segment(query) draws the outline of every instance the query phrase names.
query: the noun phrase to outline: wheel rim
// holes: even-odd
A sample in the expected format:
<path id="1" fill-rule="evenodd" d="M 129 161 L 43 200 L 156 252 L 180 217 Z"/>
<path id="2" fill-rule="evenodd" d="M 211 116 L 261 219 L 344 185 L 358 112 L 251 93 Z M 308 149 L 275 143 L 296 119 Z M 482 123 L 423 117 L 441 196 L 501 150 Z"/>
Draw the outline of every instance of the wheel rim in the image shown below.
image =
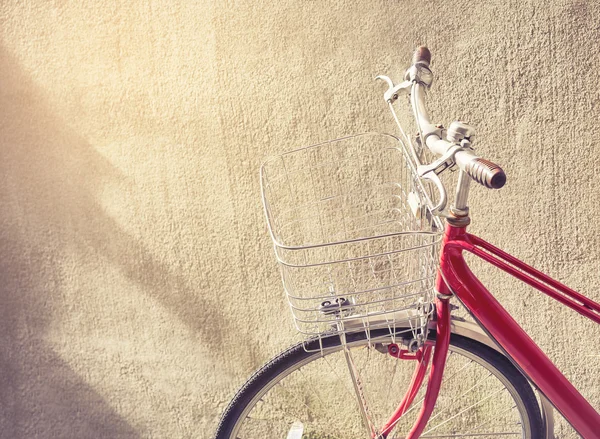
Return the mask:
<path id="1" fill-rule="evenodd" d="M 304 439 L 364 438 L 369 436 L 361 420 L 354 392 L 340 346 L 328 350 L 324 356 L 319 352 L 308 354 L 300 361 L 277 374 L 250 400 L 236 421 L 229 437 L 243 439 L 271 437 L 286 438 L 294 423 L 301 422 L 304 428 Z M 516 388 L 496 367 L 463 347 L 451 344 L 445 373 L 436 407 L 421 437 L 466 437 L 479 438 L 484 437 L 531 438 L 531 427 L 525 405 Z M 369 416 L 378 428 L 383 425 L 401 400 L 415 365 L 413 361 L 395 359 L 365 342 L 361 345 L 352 347 L 354 361 L 358 368 L 362 386 L 368 402 Z M 405 416 L 399 421 L 390 437 L 403 438 L 410 429 L 420 408 L 425 386 L 424 384 Z"/>

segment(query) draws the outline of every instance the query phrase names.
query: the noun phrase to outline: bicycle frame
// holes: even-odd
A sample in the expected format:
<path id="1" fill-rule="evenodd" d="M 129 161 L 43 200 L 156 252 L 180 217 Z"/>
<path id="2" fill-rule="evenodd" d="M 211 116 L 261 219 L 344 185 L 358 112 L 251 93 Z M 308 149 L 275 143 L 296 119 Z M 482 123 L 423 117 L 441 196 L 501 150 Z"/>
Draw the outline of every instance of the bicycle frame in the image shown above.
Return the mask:
<path id="1" fill-rule="evenodd" d="M 468 268 L 462 252 L 467 251 L 539 290 L 600 325 L 600 305 L 476 236 L 467 233 L 466 226 L 454 226 L 449 224 L 446 228 L 440 256 L 440 268 L 437 284 L 439 294 L 437 304 L 437 339 L 429 381 L 421 413 L 407 438 L 416 438 L 422 433 L 435 404 L 444 367 L 449 339 L 449 327 L 450 317 L 448 300 L 453 294 L 461 301 L 488 334 L 523 373 L 545 396 L 583 438 L 597 438 L 600 431 L 600 415 L 584 398 Z M 398 419 L 393 419 L 387 424 L 394 424 Z M 414 388 L 407 391 L 414 392 Z"/>
<path id="2" fill-rule="evenodd" d="M 419 129 L 417 140 L 420 146 L 426 146 L 438 159 L 428 164 L 423 164 L 413 150 L 419 178 L 431 180 L 440 195 L 437 205 L 429 204 L 431 213 L 445 216 L 448 220 L 440 255 L 440 265 L 436 286 L 438 297 L 436 305 L 437 311 L 436 347 L 422 409 L 407 439 L 415 439 L 422 433 L 436 402 L 445 364 L 450 335 L 449 299 L 454 295 L 458 298 L 498 347 L 544 396 L 543 406 L 549 401 L 585 439 L 600 438 L 600 414 L 591 406 L 469 269 L 463 257 L 463 252 L 467 251 L 533 287 L 600 325 L 600 305 L 478 237 L 467 233 L 466 228 L 469 223 L 467 199 L 471 179 L 489 188 L 500 189 L 506 181 L 506 175 L 498 165 L 473 155 L 472 144 L 474 128 L 462 122 L 453 122 L 446 131 L 439 125 L 432 124 L 425 106 L 425 90 L 431 86 L 433 76 L 430 68 L 431 52 L 423 45 L 414 52 L 413 64 L 405 73 L 405 81 L 396 85 L 387 76 L 380 76 L 389 86 L 384 97 L 403 136 L 405 150 L 410 152 L 414 142 L 405 134 L 392 105 L 402 92 L 409 94 L 414 117 Z M 422 372 L 429 365 L 419 362 L 413 380 L 401 404 L 384 427 L 380 436 L 385 438 L 397 423 L 405 408 L 406 403 L 422 383 Z M 460 169 L 454 204 L 446 211 L 446 190 L 438 175 L 452 165 Z M 427 347 L 422 346 L 421 356 Z"/>

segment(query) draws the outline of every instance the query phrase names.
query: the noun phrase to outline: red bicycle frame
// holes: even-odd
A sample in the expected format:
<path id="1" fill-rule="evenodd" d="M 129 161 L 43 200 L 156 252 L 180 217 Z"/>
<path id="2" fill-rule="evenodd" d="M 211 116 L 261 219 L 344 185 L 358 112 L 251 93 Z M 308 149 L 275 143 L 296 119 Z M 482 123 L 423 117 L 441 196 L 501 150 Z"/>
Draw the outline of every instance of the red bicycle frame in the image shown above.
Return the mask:
<path id="1" fill-rule="evenodd" d="M 454 294 L 465 306 L 514 363 L 568 421 L 582 437 L 588 439 L 600 437 L 600 415 L 553 364 L 544 353 L 500 304 L 469 269 L 463 257 L 463 252 L 468 251 L 553 298 L 600 325 L 600 305 L 481 239 L 466 232 L 466 226 L 453 226 L 449 224 L 446 228 L 440 256 L 440 268 L 436 287 L 439 293 L 437 303 L 437 332 L 436 345 L 425 398 L 418 418 L 407 439 L 418 438 L 428 421 L 436 401 L 443 373 L 449 343 L 450 327 L 449 298 Z M 405 409 L 402 404 L 384 428 L 383 436 L 387 436 Z M 407 395 L 417 392 L 412 387 L 407 390 Z M 417 370 L 424 368 L 422 363 L 417 366 Z"/>

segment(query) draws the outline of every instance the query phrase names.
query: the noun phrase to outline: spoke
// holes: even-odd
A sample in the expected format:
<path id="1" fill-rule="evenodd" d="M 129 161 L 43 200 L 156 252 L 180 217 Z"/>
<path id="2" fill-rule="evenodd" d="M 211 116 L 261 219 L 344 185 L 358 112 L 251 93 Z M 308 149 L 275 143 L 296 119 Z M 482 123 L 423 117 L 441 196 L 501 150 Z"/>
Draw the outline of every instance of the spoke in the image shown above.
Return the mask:
<path id="1" fill-rule="evenodd" d="M 468 362 L 463 365 L 460 369 L 456 371 L 451 375 L 447 378 L 445 378 L 445 382 L 449 382 L 450 381 L 460 373 L 464 371 L 466 369 L 470 367 L 474 364 L 474 360 L 469 360 Z M 447 361 L 451 358 L 451 355 L 449 355 Z"/>
<path id="2" fill-rule="evenodd" d="M 398 391 L 407 386 L 405 368 L 418 363 L 394 358 L 385 353 L 380 354 L 364 344 L 356 349 L 344 346 L 334 355 L 317 356 L 297 366 L 294 373 L 274 382 L 269 392 L 256 399 L 253 411 L 246 414 L 242 429 L 235 429 L 237 439 L 260 439 L 270 435 L 279 439 L 288 439 L 291 433 L 298 433 L 293 426 L 304 424 L 303 437 L 330 439 L 353 437 L 360 439 L 370 439 L 377 436 L 380 417 L 389 418 L 389 406 L 398 406 Z M 447 371 L 444 381 L 448 386 L 445 398 L 441 398 L 421 438 L 517 438 L 522 436 L 527 424 L 520 421 L 523 415 L 519 400 L 507 400 L 503 391 L 512 392 L 511 387 L 492 380 L 494 376 L 489 367 L 480 369 L 478 359 L 457 352 L 449 351 Z M 405 438 L 399 433 L 408 431 L 424 399 L 426 386 L 424 381 L 415 399 L 404 415 L 395 421 L 388 439 Z M 491 408 L 491 401 L 499 403 Z"/>
<path id="3" fill-rule="evenodd" d="M 249 417 L 245 418 L 252 421 L 268 422 L 271 424 L 274 422 L 278 423 L 283 425 L 284 427 L 289 428 L 293 427 L 296 422 L 299 422 L 294 420 L 291 424 L 290 421 L 289 421 L 282 419 L 266 419 L 249 416 Z M 341 439 L 338 435 L 333 436 L 328 432 L 326 437 L 328 438 L 335 439 Z M 243 439 L 243 436 L 238 435 L 235 439 Z"/>
<path id="4" fill-rule="evenodd" d="M 479 381 L 456 398 L 453 398 L 454 401 L 458 401 L 461 398 L 466 395 L 470 392 L 475 388 L 479 386 L 489 378 L 493 375 L 490 372 L 485 378 Z M 428 421 L 430 422 L 438 417 L 443 413 L 449 409 L 449 407 L 439 411 L 439 412 Z M 484 400 L 486 399 L 485 397 Z"/>
<path id="5" fill-rule="evenodd" d="M 455 372 L 450 376 L 449 377 L 444 379 L 444 382 L 447 383 L 451 381 L 467 368 L 472 366 L 475 362 L 473 360 L 469 360 L 466 364 L 462 366 L 459 370 Z M 418 408 L 420 404 L 424 400 L 425 396 L 422 396 L 418 401 L 414 402 L 410 409 L 404 413 L 403 417 Z M 449 355 L 448 360 L 450 357 Z"/>
<path id="6" fill-rule="evenodd" d="M 303 401 L 301 401 L 297 394 L 292 393 L 287 389 L 280 382 L 276 385 L 283 390 L 286 394 L 290 396 L 300 404 L 304 406 L 311 413 L 315 414 L 313 410 Z M 289 415 L 289 413 L 276 406 L 269 402 L 268 402 L 263 398 L 261 398 L 261 401 L 277 410 Z M 293 417 L 295 420 L 303 418 L 297 414 L 292 413 Z"/>
<path id="7" fill-rule="evenodd" d="M 343 387 L 351 398 L 354 398 L 355 396 L 352 392 L 350 388 L 346 385 L 345 380 L 341 377 L 336 368 L 333 367 L 326 357 L 321 358 L 326 362 L 331 370 L 336 376 Z"/>
<path id="8" fill-rule="evenodd" d="M 432 431 L 437 429 L 443 425 L 444 425 L 453 419 L 457 417 L 463 413 L 469 410 L 494 396 L 499 393 L 507 389 L 503 388 L 499 390 L 484 398 L 461 411 L 432 428 L 423 433 L 423 435 L 424 435 Z"/>
<path id="9" fill-rule="evenodd" d="M 465 437 L 478 437 L 501 436 L 518 436 L 523 433 L 517 432 L 500 432 L 498 433 L 481 433 L 463 434 L 441 435 L 423 435 L 420 437 L 427 438 L 444 438 Z"/>
<path id="10" fill-rule="evenodd" d="M 397 361 L 390 363 L 393 365 L 393 369 L 391 379 L 389 383 L 386 399 L 390 401 L 391 392 L 393 387 L 393 383 L 397 372 L 399 362 Z M 386 355 L 390 355 L 388 354 L 383 354 Z"/>
<path id="11" fill-rule="evenodd" d="M 327 407 L 327 405 L 323 400 L 320 395 L 319 395 L 311 384 L 310 380 L 307 379 L 302 370 L 303 369 L 298 369 L 298 371 L 302 377 L 303 377 L 307 384 L 308 385 L 304 387 L 310 389 L 312 394 L 320 401 L 323 407 Z"/>
<path id="12" fill-rule="evenodd" d="M 361 362 L 364 363 L 360 365 L 353 361 L 354 365 L 355 363 L 355 368 L 358 374 L 361 375 L 364 371 L 367 366 L 368 366 L 370 358 L 370 350 L 368 347 L 364 347 L 367 353 L 365 356 L 365 359 Z"/>
<path id="13" fill-rule="evenodd" d="M 452 375 L 445 379 L 445 383 L 451 382 L 452 380 L 467 369 L 476 364 L 473 360 L 470 360 L 464 364 L 459 370 L 455 371 Z M 400 418 L 395 421 L 394 426 L 402 419 L 408 414 L 418 408 L 425 398 L 424 394 L 417 402 L 413 402 L 412 406 Z M 485 379 L 481 381 L 477 384 L 469 389 L 457 398 L 456 399 L 460 398 L 469 392 L 480 384 L 492 375 L 490 373 Z M 444 410 L 439 411 L 436 415 L 429 420 L 429 422 L 437 417 L 447 409 L 442 409 Z M 453 353 L 452 351 L 448 357 L 447 361 Z M 420 394 L 423 390 L 421 388 Z"/>
<path id="14" fill-rule="evenodd" d="M 480 429 L 484 426 L 488 424 L 493 420 L 491 419 L 473 428 L 471 431 L 475 431 Z M 514 404 L 513 406 L 502 412 L 497 416 L 499 416 L 503 415 L 517 407 Z"/>
<path id="15" fill-rule="evenodd" d="M 397 420 L 395 424 L 399 422 L 399 420 L 403 418 L 408 414 L 420 406 L 420 404 L 425 398 L 425 396 L 422 396 L 421 398 L 412 404 L 410 408 L 402 415 L 402 417 Z M 421 393 L 423 392 L 423 389 L 422 389 L 418 392 Z"/>
<path id="16" fill-rule="evenodd" d="M 501 436 L 516 436 L 521 435 L 521 433 L 509 432 L 501 432 L 497 433 L 473 433 L 469 434 L 469 433 L 465 434 L 431 435 L 421 435 L 420 438 L 445 438 L 468 437 L 478 437 Z M 406 436 L 398 436 L 392 439 L 402 439 Z"/>

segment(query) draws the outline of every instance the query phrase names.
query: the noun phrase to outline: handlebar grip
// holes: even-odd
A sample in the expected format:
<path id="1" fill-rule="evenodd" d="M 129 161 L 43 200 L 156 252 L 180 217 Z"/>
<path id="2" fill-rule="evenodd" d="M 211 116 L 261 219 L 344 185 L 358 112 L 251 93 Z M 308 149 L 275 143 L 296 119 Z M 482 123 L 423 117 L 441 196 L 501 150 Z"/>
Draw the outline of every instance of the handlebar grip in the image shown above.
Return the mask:
<path id="1" fill-rule="evenodd" d="M 506 182 L 506 174 L 499 166 L 487 160 L 481 158 L 477 158 L 467 163 L 465 167 L 465 172 L 474 180 L 487 188 L 498 189 L 502 188 Z"/>
<path id="2" fill-rule="evenodd" d="M 427 47 L 425 46 L 421 46 L 416 49 L 412 59 L 413 64 L 417 64 L 420 63 L 425 65 L 429 67 L 431 60 L 431 53 Z"/>

